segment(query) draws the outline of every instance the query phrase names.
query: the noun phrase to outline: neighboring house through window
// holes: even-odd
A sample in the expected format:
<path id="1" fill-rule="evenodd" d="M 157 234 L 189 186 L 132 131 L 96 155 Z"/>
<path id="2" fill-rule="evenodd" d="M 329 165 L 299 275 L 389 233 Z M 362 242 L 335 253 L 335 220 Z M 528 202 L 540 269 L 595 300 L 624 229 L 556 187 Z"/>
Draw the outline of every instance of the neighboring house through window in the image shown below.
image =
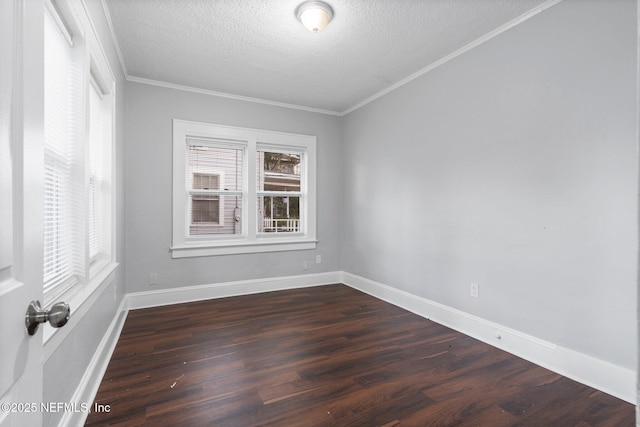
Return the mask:
<path id="1" fill-rule="evenodd" d="M 191 227 L 190 234 L 196 234 L 196 227 L 204 225 L 212 225 L 216 226 L 221 225 L 221 221 L 220 208 L 220 196 L 216 196 L 204 194 L 195 194 L 192 199 L 191 216 Z M 214 174 L 194 173 L 192 177 L 193 181 L 192 190 L 220 190 L 220 174 Z"/>

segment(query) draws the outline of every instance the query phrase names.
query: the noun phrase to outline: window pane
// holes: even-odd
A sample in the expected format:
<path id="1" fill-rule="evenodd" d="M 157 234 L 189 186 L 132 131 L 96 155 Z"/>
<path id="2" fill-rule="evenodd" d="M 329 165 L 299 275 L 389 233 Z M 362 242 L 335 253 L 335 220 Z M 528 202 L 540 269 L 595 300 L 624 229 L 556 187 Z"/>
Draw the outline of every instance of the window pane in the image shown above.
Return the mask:
<path id="1" fill-rule="evenodd" d="M 301 232 L 300 221 L 300 196 L 289 196 L 285 197 L 273 196 L 258 196 L 258 232 L 262 233 Z"/>
<path id="2" fill-rule="evenodd" d="M 202 145 L 189 145 L 188 160 L 188 181 L 187 185 L 189 189 L 209 189 L 238 191 L 242 191 L 242 180 L 243 150 L 241 149 L 214 147 Z"/>
<path id="3" fill-rule="evenodd" d="M 206 195 L 196 194 L 189 196 L 188 211 L 188 217 L 190 218 L 189 233 L 190 236 L 222 235 L 227 234 L 242 234 L 241 212 L 242 200 L 242 195 Z"/>
<path id="4" fill-rule="evenodd" d="M 192 197 L 192 223 L 197 224 L 213 224 L 218 225 L 220 221 L 220 201 L 219 196 L 208 196 L 196 196 Z"/>
<path id="5" fill-rule="evenodd" d="M 111 97 L 98 91 L 94 84 L 89 84 L 89 91 L 89 210 L 89 255 L 92 262 L 100 256 L 109 258 L 111 251 L 111 175 L 110 171 L 111 159 L 112 125 Z"/>
<path id="6" fill-rule="evenodd" d="M 279 153 L 264 151 L 258 151 L 257 156 L 258 171 L 257 186 L 257 191 L 276 191 L 301 192 L 301 155 L 290 153 Z"/>

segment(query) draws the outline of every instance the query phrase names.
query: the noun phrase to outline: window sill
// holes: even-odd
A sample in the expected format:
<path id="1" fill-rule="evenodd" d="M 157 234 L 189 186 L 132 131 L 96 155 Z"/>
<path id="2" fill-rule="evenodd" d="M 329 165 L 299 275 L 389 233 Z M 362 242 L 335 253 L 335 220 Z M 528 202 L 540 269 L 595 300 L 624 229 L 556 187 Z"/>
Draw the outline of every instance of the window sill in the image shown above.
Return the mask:
<path id="1" fill-rule="evenodd" d="M 108 262 L 100 270 L 95 273 L 90 281 L 83 286 L 82 285 L 76 286 L 61 296 L 59 300 L 63 301 L 69 304 L 71 313 L 70 317 L 69 324 L 64 327 L 59 329 L 53 328 L 47 323 L 43 326 L 43 342 L 45 345 L 45 361 L 51 355 L 62 341 L 73 330 L 73 325 L 77 324 L 102 292 L 99 291 L 113 281 L 113 273 L 119 265 L 115 262 Z"/>
<path id="2" fill-rule="evenodd" d="M 262 241 L 258 240 L 250 242 L 244 241 L 227 241 L 213 242 L 209 241 L 205 243 L 201 242 L 188 244 L 181 246 L 175 246 L 171 248 L 172 258 L 181 258 L 211 256 L 243 254 L 303 250 L 315 249 L 318 241 L 314 239 L 271 239 Z"/>

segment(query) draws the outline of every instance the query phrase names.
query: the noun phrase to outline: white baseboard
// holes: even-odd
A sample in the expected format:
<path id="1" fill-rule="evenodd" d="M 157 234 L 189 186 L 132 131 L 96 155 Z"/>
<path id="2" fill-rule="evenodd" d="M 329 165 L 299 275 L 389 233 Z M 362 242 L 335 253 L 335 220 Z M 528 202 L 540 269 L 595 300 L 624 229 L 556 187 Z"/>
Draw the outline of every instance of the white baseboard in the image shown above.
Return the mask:
<path id="1" fill-rule="evenodd" d="M 174 288 L 132 293 L 127 294 L 128 309 L 136 309 L 211 299 L 259 293 L 337 283 L 341 283 L 341 272 L 322 273 L 240 281 Z"/>
<path id="2" fill-rule="evenodd" d="M 342 283 L 419 315 L 508 352 L 550 370 L 579 382 L 595 388 L 635 405 L 636 401 L 636 372 L 570 349 L 537 338 L 507 327 L 438 303 L 353 274 L 342 272 Z"/>
<path id="3" fill-rule="evenodd" d="M 76 389 L 70 402 L 83 402 L 92 405 L 103 377 L 105 373 L 125 322 L 128 310 L 127 310 L 126 295 L 122 300 L 113 319 L 98 346 Z M 80 426 L 84 425 L 89 413 L 81 411 L 71 411 L 65 412 L 58 425 L 59 427 L 74 426 Z"/>

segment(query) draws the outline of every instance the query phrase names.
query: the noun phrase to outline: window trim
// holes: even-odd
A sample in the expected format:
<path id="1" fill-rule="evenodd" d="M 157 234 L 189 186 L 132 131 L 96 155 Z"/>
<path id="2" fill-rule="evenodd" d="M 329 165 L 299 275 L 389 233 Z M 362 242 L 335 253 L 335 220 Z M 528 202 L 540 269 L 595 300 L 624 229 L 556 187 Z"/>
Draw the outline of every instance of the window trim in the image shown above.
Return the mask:
<path id="1" fill-rule="evenodd" d="M 238 127 L 174 119 L 173 124 L 173 183 L 172 202 L 173 222 L 171 254 L 173 258 L 193 257 L 315 249 L 317 244 L 316 235 L 316 137 L 314 136 Z M 186 231 L 188 226 L 187 209 L 185 202 L 188 139 L 196 138 L 231 141 L 245 147 L 243 174 L 242 235 L 213 236 L 195 239 L 188 238 Z M 302 229 L 299 233 L 258 233 L 257 196 L 256 180 L 257 168 L 256 152 L 265 147 L 303 153 L 306 174 L 301 187 L 301 202 L 305 208 L 301 209 Z"/>

